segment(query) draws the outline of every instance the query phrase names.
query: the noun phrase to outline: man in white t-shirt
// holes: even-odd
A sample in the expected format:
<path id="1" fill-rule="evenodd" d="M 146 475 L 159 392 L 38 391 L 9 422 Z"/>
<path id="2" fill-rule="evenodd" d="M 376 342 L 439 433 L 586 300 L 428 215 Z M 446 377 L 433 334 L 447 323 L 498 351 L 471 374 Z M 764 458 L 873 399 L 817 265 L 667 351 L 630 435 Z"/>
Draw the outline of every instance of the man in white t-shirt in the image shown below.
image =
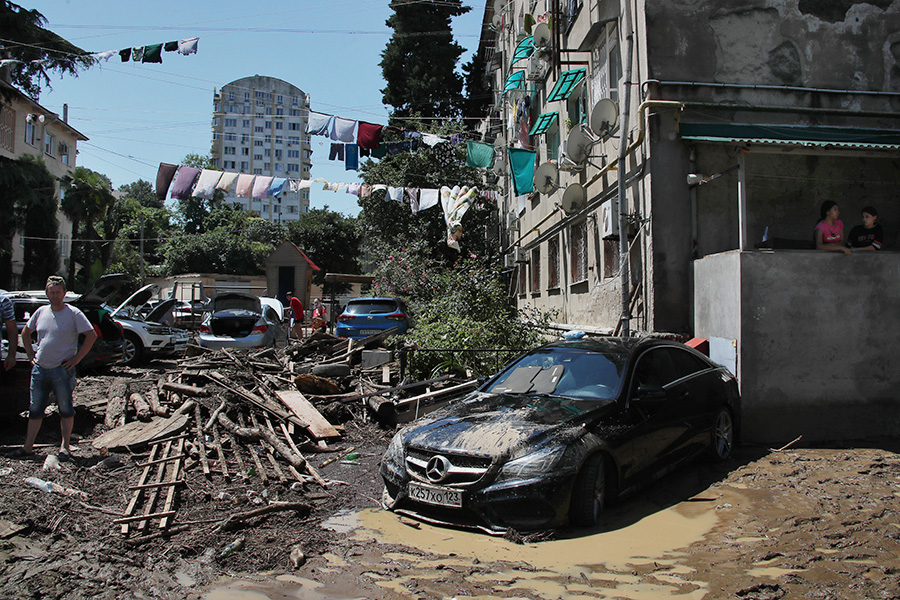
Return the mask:
<path id="1" fill-rule="evenodd" d="M 61 459 L 71 459 L 70 439 L 74 421 L 73 393 L 76 381 L 76 366 L 89 351 L 98 336 L 87 318 L 78 308 L 65 304 L 66 284 L 61 276 L 49 276 L 45 289 L 50 304 L 38 308 L 32 315 L 22 332 L 22 340 L 28 358 L 33 365 L 31 376 L 29 418 L 24 448 L 16 453 L 20 456 L 33 455 L 33 445 L 40 428 L 51 389 L 55 394 L 61 421 L 62 440 L 59 455 Z M 32 347 L 31 332 L 37 332 L 37 351 Z M 79 349 L 78 340 L 80 334 L 84 334 L 84 340 Z"/>

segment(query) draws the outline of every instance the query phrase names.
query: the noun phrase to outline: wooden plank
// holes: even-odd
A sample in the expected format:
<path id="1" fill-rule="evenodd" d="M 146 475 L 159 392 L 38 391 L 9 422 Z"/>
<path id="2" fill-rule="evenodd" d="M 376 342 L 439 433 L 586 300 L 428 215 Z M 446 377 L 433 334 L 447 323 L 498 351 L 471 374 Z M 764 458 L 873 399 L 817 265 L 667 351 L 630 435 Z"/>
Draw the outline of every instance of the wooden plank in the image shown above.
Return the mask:
<path id="1" fill-rule="evenodd" d="M 280 423 L 280 426 L 289 446 L 298 456 L 303 457 L 306 462 L 307 469 L 313 477 L 323 488 L 327 487 L 324 480 L 310 463 L 303 455 L 293 440 L 289 432 L 287 427 L 284 423 Z M 298 476 L 300 475 L 292 465 L 289 469 Z"/>
<path id="2" fill-rule="evenodd" d="M 159 483 L 150 483 L 132 486 L 129 486 L 129 489 L 134 490 L 145 489 L 149 489 L 173 486 L 184 484 L 185 480 L 180 480 L 166 481 Z"/>
<path id="3" fill-rule="evenodd" d="M 281 482 L 286 482 L 287 479 L 274 457 L 274 451 L 270 444 L 265 440 L 261 438 L 260 444 L 266 451 L 266 455 L 276 475 Z M 260 426 L 255 414 L 251 412 L 251 420 L 254 428 L 259 428 Z M 268 419 L 267 415 L 263 416 Z"/>
<path id="4" fill-rule="evenodd" d="M 144 505 L 143 517 L 151 515 L 158 496 L 158 489 L 152 489 L 148 495 L 147 499 Z M 167 468 L 166 463 L 162 463 L 157 466 L 157 471 L 153 483 L 161 483 L 164 479 Z M 148 524 L 147 518 L 143 519 L 133 519 L 137 521 L 135 528 L 142 531 L 145 530 Z M 162 453 L 163 458 L 169 456 L 171 450 L 172 442 L 167 442 L 164 446 Z"/>
<path id="5" fill-rule="evenodd" d="M 205 437 L 202 428 L 202 422 L 200 405 L 198 403 L 195 407 L 195 424 L 199 456 L 203 472 L 205 476 L 210 477 L 211 473 L 207 456 L 206 451 Z"/>
<path id="6" fill-rule="evenodd" d="M 239 473 L 242 480 L 246 481 L 249 476 L 243 459 L 240 452 L 240 447 L 238 442 L 234 435 L 230 432 L 226 432 L 226 436 L 230 441 L 233 454 L 238 465 Z"/>
<path id="7" fill-rule="evenodd" d="M 333 437 L 340 437 L 339 433 L 303 395 L 299 390 L 285 390 L 283 391 L 275 391 L 275 395 L 283 402 L 300 421 L 307 423 L 306 428 L 312 436 L 317 439 Z"/>
<path id="8" fill-rule="evenodd" d="M 124 517 L 128 517 L 132 515 L 135 508 L 143 492 L 139 489 L 134 492 L 123 514 Z M 150 472 L 150 466 L 146 465 L 138 481 L 138 485 L 143 485 L 146 481 Z M 150 455 L 150 462 L 155 462 L 155 457 L 160 449 L 160 447 L 156 445 L 152 447 Z M 124 535 L 128 533 L 130 524 L 126 523 L 121 526 L 121 533 Z"/>
<path id="9" fill-rule="evenodd" d="M 217 424 L 212 428 L 214 440 L 214 447 L 219 458 L 220 469 L 224 478 L 230 482 L 231 478 L 227 465 L 227 463 L 221 443 L 221 435 Z"/>
<path id="10" fill-rule="evenodd" d="M 181 474 L 181 470 L 183 463 L 180 458 L 174 463 L 170 479 L 171 488 L 169 487 L 163 507 L 163 512 L 173 512 L 172 507 L 174 500 L 174 496 L 178 479 Z M 175 451 L 178 455 L 183 456 L 185 440 L 181 438 Z M 164 529 L 169 525 L 170 516 L 165 516 L 160 519 L 159 528 Z"/>
<path id="11" fill-rule="evenodd" d="M 264 484 L 268 484 L 269 479 L 266 471 L 262 463 L 259 458 L 258 453 L 250 447 L 249 452 L 253 461 L 256 466 L 257 472 L 261 478 Z M 238 420 L 241 427 L 247 427 L 243 414 L 239 412 L 238 415 Z"/>
<path id="12" fill-rule="evenodd" d="M 174 434 L 185 427 L 188 419 L 186 415 L 180 414 L 175 414 L 167 419 L 155 418 L 149 422 L 134 421 L 112 430 L 103 433 L 92 441 L 92 446 L 96 449 L 106 448 L 111 449 L 141 446 L 146 444 L 157 438 Z"/>
<path id="13" fill-rule="evenodd" d="M 175 511 L 169 511 L 167 512 L 144 514 L 121 518 L 113 520 L 113 523 L 120 524 L 125 524 L 144 519 L 150 519 L 162 517 L 170 517 L 175 515 Z"/>
<path id="14" fill-rule="evenodd" d="M 395 405 L 399 407 L 415 403 L 422 400 L 440 396 L 453 392 L 459 392 L 468 388 L 476 387 L 480 383 L 476 380 L 438 390 L 412 397 L 403 399 L 396 402 Z"/>

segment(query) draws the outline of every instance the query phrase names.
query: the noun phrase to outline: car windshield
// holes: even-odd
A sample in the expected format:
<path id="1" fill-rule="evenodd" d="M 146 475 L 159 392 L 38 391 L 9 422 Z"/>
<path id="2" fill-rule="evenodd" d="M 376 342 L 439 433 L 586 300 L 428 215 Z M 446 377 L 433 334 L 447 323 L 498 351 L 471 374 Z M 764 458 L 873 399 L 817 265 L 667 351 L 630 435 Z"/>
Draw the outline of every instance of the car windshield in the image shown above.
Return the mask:
<path id="1" fill-rule="evenodd" d="M 399 311 L 397 302 L 383 301 L 372 301 L 352 302 L 345 308 L 348 314 L 362 315 L 377 314 L 387 314 Z"/>
<path id="2" fill-rule="evenodd" d="M 626 356 L 616 353 L 607 353 L 571 348 L 552 347 L 540 349 L 527 355 L 508 367 L 486 391 L 492 393 L 550 394 L 560 396 L 593 399 L 611 399 L 616 397 L 620 387 L 625 366 Z"/>

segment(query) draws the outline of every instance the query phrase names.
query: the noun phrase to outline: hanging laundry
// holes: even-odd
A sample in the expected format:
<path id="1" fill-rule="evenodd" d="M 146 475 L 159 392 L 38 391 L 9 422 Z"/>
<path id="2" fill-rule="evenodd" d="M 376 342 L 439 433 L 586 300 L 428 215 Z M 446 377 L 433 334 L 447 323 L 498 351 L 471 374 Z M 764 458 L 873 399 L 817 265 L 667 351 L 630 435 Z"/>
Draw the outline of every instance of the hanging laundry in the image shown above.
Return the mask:
<path id="1" fill-rule="evenodd" d="M 463 134 L 452 134 L 450 137 L 450 143 L 455 146 L 461 144 L 463 140 L 462 135 Z"/>
<path id="2" fill-rule="evenodd" d="M 328 136 L 330 132 L 333 116 L 312 111 L 309 111 L 306 128 L 306 133 L 313 135 L 317 135 Z"/>
<path id="3" fill-rule="evenodd" d="M 368 150 L 377 149 L 380 143 L 383 126 L 375 124 L 359 121 L 358 123 L 357 140 L 359 147 Z"/>
<path id="4" fill-rule="evenodd" d="M 276 177 L 273 181 L 269 191 L 270 195 L 277 196 L 283 192 L 287 180 L 286 178 Z"/>
<path id="5" fill-rule="evenodd" d="M 360 147 L 359 150 L 360 157 L 369 157 L 371 152 L 370 149 L 368 149 Z"/>
<path id="6" fill-rule="evenodd" d="M 160 202 L 164 202 L 170 185 L 177 169 L 176 165 L 165 163 L 160 163 L 158 170 L 156 182 L 156 192 L 157 198 Z"/>
<path id="7" fill-rule="evenodd" d="M 266 198 L 274 178 L 271 176 L 257 176 L 252 189 L 252 198 L 260 200 Z"/>
<path id="8" fill-rule="evenodd" d="M 179 46 L 179 45 L 177 41 L 169 41 L 164 44 L 164 49 L 166 52 L 170 52 L 177 51 Z"/>
<path id="9" fill-rule="evenodd" d="M 332 143 L 331 146 L 329 156 L 329 160 L 344 160 L 344 152 L 345 148 L 343 143 Z"/>
<path id="10" fill-rule="evenodd" d="M 353 182 L 348 185 L 346 192 L 348 194 L 359 196 L 361 185 L 357 182 Z"/>
<path id="11" fill-rule="evenodd" d="M 127 48 L 119 51 L 120 59 L 121 57 L 121 62 L 127 62 L 129 61 L 131 57 L 132 50 L 131 48 Z"/>
<path id="12" fill-rule="evenodd" d="M 372 185 L 364 183 L 360 186 L 359 197 L 362 198 L 370 198 L 372 194 Z"/>
<path id="13" fill-rule="evenodd" d="M 172 186 L 171 197 L 174 199 L 185 200 L 191 196 L 191 191 L 197 178 L 201 172 L 201 169 L 192 167 L 180 166 Z"/>
<path id="14" fill-rule="evenodd" d="M 358 170 L 359 166 L 358 145 L 349 143 L 345 147 L 345 170 Z"/>
<path id="15" fill-rule="evenodd" d="M 429 146 L 433 147 L 438 144 L 446 140 L 439 136 L 431 134 L 422 134 L 422 141 Z"/>
<path id="16" fill-rule="evenodd" d="M 235 183 L 238 177 L 238 173 L 230 172 L 223 172 L 221 177 L 216 185 L 216 190 L 220 190 L 227 194 L 231 189 Z"/>
<path id="17" fill-rule="evenodd" d="M 376 158 L 380 159 L 385 157 L 387 152 L 385 143 L 383 141 L 376 149 L 372 149 L 371 153 L 373 158 Z"/>
<path id="18" fill-rule="evenodd" d="M 387 199 L 398 202 L 402 201 L 404 187 L 394 187 L 388 186 L 387 191 Z"/>
<path id="19" fill-rule="evenodd" d="M 198 180 L 193 193 L 193 197 L 208 199 L 212 199 L 217 185 L 223 173 L 224 172 L 207 169 L 203 169 Z"/>
<path id="20" fill-rule="evenodd" d="M 339 188 L 340 184 L 337 182 L 329 182 L 324 186 L 323 190 L 328 191 L 337 192 Z"/>
<path id="21" fill-rule="evenodd" d="M 529 193 L 533 191 L 534 162 L 536 153 L 534 151 L 511 147 L 508 150 L 510 169 L 513 180 L 515 195 L 520 195 Z"/>
<path id="22" fill-rule="evenodd" d="M 422 211 L 435 206 L 440 202 L 440 190 L 436 189 L 420 189 L 419 204 L 418 210 Z"/>
<path id="23" fill-rule="evenodd" d="M 255 176 L 251 174 L 240 174 L 237 179 L 237 184 L 235 194 L 237 197 L 250 198 L 253 187 L 253 181 Z"/>
<path id="24" fill-rule="evenodd" d="M 404 192 L 409 202 L 412 214 L 416 214 L 419 210 L 419 196 L 420 192 L 419 188 L 405 187 Z"/>
<path id="25" fill-rule="evenodd" d="M 372 191 L 379 191 L 384 190 L 385 192 L 388 188 L 388 186 L 384 184 L 374 184 L 372 187 Z"/>
<path id="26" fill-rule="evenodd" d="M 132 62 L 141 62 L 142 58 L 143 58 L 144 48 L 143 46 L 137 47 L 132 48 Z"/>
<path id="27" fill-rule="evenodd" d="M 346 142 L 354 142 L 354 132 L 357 122 L 356 120 L 347 119 L 335 116 L 332 123 L 332 127 L 330 137 L 332 140 Z"/>
<path id="28" fill-rule="evenodd" d="M 145 45 L 142 60 L 143 63 L 162 63 L 161 53 L 162 51 L 162 44 Z"/>
<path id="29" fill-rule="evenodd" d="M 198 50 L 198 44 L 199 38 L 197 37 L 191 38 L 183 39 L 179 41 L 178 52 L 183 55 L 196 54 Z"/>
<path id="30" fill-rule="evenodd" d="M 300 191 L 306 189 L 310 189 L 312 184 L 312 180 L 304 180 L 290 179 L 290 191 L 295 192 Z"/>
<path id="31" fill-rule="evenodd" d="M 113 50 L 111 51 L 107 51 L 95 53 L 94 55 L 98 61 L 101 60 L 108 62 L 111 57 L 118 53 Z"/>
<path id="32" fill-rule="evenodd" d="M 489 168 L 493 166 L 494 160 L 494 146 L 480 142 L 467 141 L 467 155 L 466 166 L 482 168 Z"/>
<path id="33" fill-rule="evenodd" d="M 437 145 L 432 148 L 435 155 L 435 158 L 440 166 L 446 167 L 453 163 L 456 157 L 455 151 L 451 144 L 446 142 Z"/>
<path id="34" fill-rule="evenodd" d="M 463 237 L 463 230 L 461 222 L 464 215 L 477 197 L 478 190 L 474 187 L 472 188 L 456 186 L 452 189 L 444 185 L 441 189 L 441 202 L 447 226 L 447 245 L 460 252 L 459 240 Z"/>

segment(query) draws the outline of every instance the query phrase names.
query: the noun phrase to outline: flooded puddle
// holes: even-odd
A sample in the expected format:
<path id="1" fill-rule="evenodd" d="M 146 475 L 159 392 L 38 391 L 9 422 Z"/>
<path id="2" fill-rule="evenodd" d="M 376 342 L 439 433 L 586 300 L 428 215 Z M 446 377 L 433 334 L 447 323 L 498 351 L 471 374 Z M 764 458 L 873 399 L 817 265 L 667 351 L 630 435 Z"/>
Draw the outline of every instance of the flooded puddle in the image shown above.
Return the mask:
<path id="1" fill-rule="evenodd" d="M 266 583 L 230 580 L 202 597 L 206 600 L 261 600 L 345 598 L 364 597 L 349 584 L 354 578 L 341 575 L 351 571 L 360 575 L 383 591 L 381 598 L 443 597 L 451 598 L 461 594 L 468 598 L 512 597 L 557 599 L 580 598 L 624 598 L 634 600 L 669 598 L 700 600 L 708 590 L 683 576 L 693 571 L 679 563 L 687 547 L 703 538 L 718 522 L 717 509 L 724 501 L 716 494 L 661 509 L 648 501 L 634 500 L 609 509 L 601 531 L 565 539 L 521 545 L 480 533 L 456 530 L 416 522 L 386 511 L 371 509 L 337 515 L 322 525 L 343 534 L 366 549 L 348 558 L 328 553 L 316 559 L 314 576 L 325 584 L 285 574 Z M 465 592 L 447 581 L 456 578 L 473 587 Z"/>

